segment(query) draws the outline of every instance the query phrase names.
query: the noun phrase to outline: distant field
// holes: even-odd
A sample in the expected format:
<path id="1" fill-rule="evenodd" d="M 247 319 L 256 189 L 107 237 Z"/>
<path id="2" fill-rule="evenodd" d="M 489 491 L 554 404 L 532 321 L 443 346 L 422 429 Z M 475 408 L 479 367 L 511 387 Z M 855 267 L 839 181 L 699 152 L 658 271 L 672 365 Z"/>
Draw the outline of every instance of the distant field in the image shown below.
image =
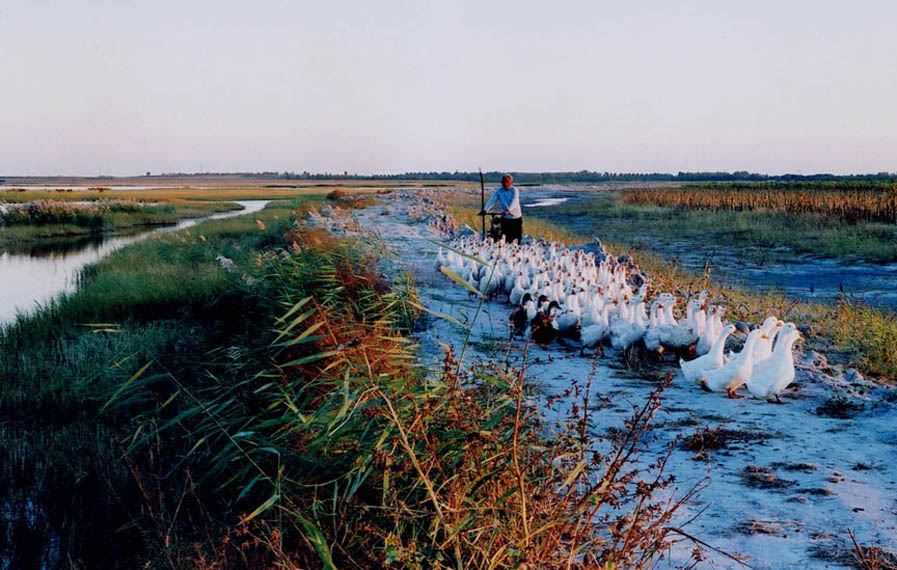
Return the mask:
<path id="1" fill-rule="evenodd" d="M 95 188 L 74 191 L 17 189 L 0 191 L 0 202 L 31 202 L 39 200 L 85 201 L 107 199 L 169 202 L 186 201 L 224 201 L 258 199 L 282 199 L 305 195 L 326 193 L 330 190 L 341 189 L 349 193 L 364 192 L 375 192 L 375 188 L 365 189 L 351 186 L 334 185 L 330 186 L 300 187 L 229 187 L 201 188 L 191 187 L 126 190 Z"/>
<path id="2" fill-rule="evenodd" d="M 217 213 L 240 209 L 239 205 L 231 201 L 191 201 L 183 200 L 161 201 L 143 204 L 134 200 L 109 200 L 104 198 L 87 204 L 74 204 L 70 201 L 41 199 L 23 200 L 30 207 L 9 207 L 0 214 L 0 248 L 7 251 L 26 250 L 35 244 L 101 234 L 165 225 L 173 225 L 181 219 L 202 217 Z"/>
<path id="3" fill-rule="evenodd" d="M 747 211 L 772 211 L 793 214 L 817 214 L 851 223 L 868 222 L 897 223 L 897 184 L 890 182 L 868 181 L 841 181 L 843 182 L 747 183 L 687 184 L 675 189 L 649 190 L 633 190 L 623 193 L 623 202 L 629 204 L 642 204 L 689 209 Z"/>
<path id="4" fill-rule="evenodd" d="M 795 189 L 742 190 L 716 185 L 675 189 L 635 190 L 601 193 L 586 201 L 542 208 L 531 214 L 565 224 L 580 231 L 596 231 L 604 238 L 643 247 L 669 240 L 719 245 L 734 248 L 788 248 L 797 253 L 851 260 L 860 260 L 882 263 L 897 261 L 897 224 L 883 221 L 862 221 L 866 218 L 884 218 L 895 215 L 885 200 L 888 190 L 870 190 L 877 198 L 837 201 L 840 190 L 820 189 L 818 195 Z"/>
<path id="5" fill-rule="evenodd" d="M 145 187 L 240 188 L 255 188 L 272 187 L 295 188 L 347 187 L 364 188 L 390 188 L 463 186 L 471 183 L 439 180 L 324 180 L 308 180 L 288 179 L 281 177 L 254 177 L 233 175 L 176 176 L 94 177 L 28 177 L 0 176 L 0 186 L 58 186 L 62 187 L 73 186 L 110 188 L 116 186 Z"/>

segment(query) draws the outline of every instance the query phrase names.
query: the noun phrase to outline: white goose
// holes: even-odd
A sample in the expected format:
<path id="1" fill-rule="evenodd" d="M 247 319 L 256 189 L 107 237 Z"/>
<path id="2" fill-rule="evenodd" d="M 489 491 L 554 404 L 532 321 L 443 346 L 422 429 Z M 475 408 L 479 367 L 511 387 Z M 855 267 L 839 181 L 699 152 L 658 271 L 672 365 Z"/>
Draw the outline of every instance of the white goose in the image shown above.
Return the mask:
<path id="1" fill-rule="evenodd" d="M 724 355 L 724 347 L 727 339 L 737 328 L 733 325 L 729 323 L 720 333 L 708 353 L 690 361 L 679 360 L 680 367 L 686 379 L 691 382 L 698 383 L 703 373 L 720 368 L 726 363 L 726 359 Z"/>
<path id="2" fill-rule="evenodd" d="M 696 345 L 695 352 L 699 355 L 704 355 L 709 352 L 719 334 L 722 329 L 721 322 L 719 327 L 717 327 L 717 311 L 721 308 L 717 307 L 711 307 L 706 319 L 704 330 L 699 339 Z"/>
<path id="3" fill-rule="evenodd" d="M 510 304 L 516 306 L 520 304 L 523 297 L 526 292 L 525 288 L 523 286 L 523 279 L 522 272 L 518 272 L 518 274 L 515 280 L 513 289 L 511 291 L 509 296 L 509 300 Z"/>
<path id="4" fill-rule="evenodd" d="M 559 314 L 556 321 L 559 332 L 563 335 L 572 335 L 581 321 L 581 312 L 577 298 L 574 294 L 568 297 L 568 302 L 564 311 Z"/>
<path id="5" fill-rule="evenodd" d="M 761 324 L 758 328 L 768 339 L 770 333 L 776 326 L 779 321 L 776 316 L 768 316 Z M 737 354 L 730 351 L 727 356 L 728 356 L 730 360 L 736 360 L 741 358 L 744 353 L 743 351 Z M 757 352 L 755 347 L 753 355 L 756 363 Z"/>
<path id="6" fill-rule="evenodd" d="M 660 338 L 660 333 L 659 329 L 664 322 L 663 320 L 662 305 L 659 300 L 655 299 L 651 305 L 649 324 L 643 340 L 648 351 L 662 353 L 663 349 Z"/>
<path id="7" fill-rule="evenodd" d="M 604 341 L 607 336 L 609 326 L 608 319 L 609 305 L 603 305 L 598 316 L 591 325 L 584 327 L 581 331 L 581 340 L 584 348 L 595 348 Z"/>
<path id="8" fill-rule="evenodd" d="M 761 329 L 768 338 L 762 340 L 755 345 L 753 356 L 756 364 L 770 357 L 773 351 L 773 341 L 785 323 L 774 317 L 770 317 L 764 322 L 765 328 L 761 325 Z M 767 322 L 771 319 L 776 319 L 768 325 Z"/>
<path id="9" fill-rule="evenodd" d="M 636 296 L 629 301 L 629 303 L 622 306 L 620 318 L 612 322 L 609 329 L 610 340 L 613 348 L 620 350 L 629 348 L 634 343 L 643 337 L 647 328 L 647 324 L 641 319 L 644 302 L 642 297 Z"/>
<path id="10" fill-rule="evenodd" d="M 753 362 L 752 355 L 755 344 L 760 340 L 763 334 L 759 328 L 751 331 L 741 352 L 734 358 L 718 369 L 700 372 L 698 380 L 703 388 L 708 391 L 718 392 L 725 391 L 730 398 L 740 398 L 735 392 L 751 375 L 753 371 Z"/>
<path id="11" fill-rule="evenodd" d="M 687 348 L 698 340 L 698 335 L 694 333 L 692 324 L 685 319 L 678 323 L 673 314 L 673 307 L 676 301 L 672 294 L 664 293 L 658 297 L 661 302 L 662 313 L 660 317 L 661 324 L 654 329 L 651 338 L 646 340 L 646 345 L 650 342 L 652 346 L 658 345 L 657 351 L 662 354 L 665 349 L 679 350 Z"/>
<path id="12" fill-rule="evenodd" d="M 792 349 L 793 343 L 802 337 L 793 323 L 787 323 L 780 332 L 774 349 L 771 356 L 755 365 L 751 375 L 746 382 L 747 388 L 756 399 L 768 399 L 772 397 L 779 401 L 778 394 L 793 381 L 795 373 Z"/>

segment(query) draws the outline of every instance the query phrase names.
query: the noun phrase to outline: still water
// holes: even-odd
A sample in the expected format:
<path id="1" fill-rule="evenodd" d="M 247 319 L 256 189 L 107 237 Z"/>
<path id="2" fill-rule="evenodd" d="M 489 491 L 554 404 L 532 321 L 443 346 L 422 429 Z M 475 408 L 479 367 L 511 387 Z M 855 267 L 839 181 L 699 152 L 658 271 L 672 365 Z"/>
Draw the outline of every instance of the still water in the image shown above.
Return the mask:
<path id="1" fill-rule="evenodd" d="M 79 272 L 84 267 L 99 260 L 119 248 L 157 233 L 177 231 L 188 228 L 206 220 L 226 218 L 258 212 L 268 204 L 269 200 L 235 201 L 244 209 L 200 218 L 181 220 L 178 224 L 126 236 L 120 235 L 96 239 L 71 240 L 61 245 L 43 246 L 37 245 L 27 253 L 0 252 L 0 326 L 13 321 L 17 314 L 25 314 L 50 301 L 62 292 L 71 292 L 76 288 Z"/>

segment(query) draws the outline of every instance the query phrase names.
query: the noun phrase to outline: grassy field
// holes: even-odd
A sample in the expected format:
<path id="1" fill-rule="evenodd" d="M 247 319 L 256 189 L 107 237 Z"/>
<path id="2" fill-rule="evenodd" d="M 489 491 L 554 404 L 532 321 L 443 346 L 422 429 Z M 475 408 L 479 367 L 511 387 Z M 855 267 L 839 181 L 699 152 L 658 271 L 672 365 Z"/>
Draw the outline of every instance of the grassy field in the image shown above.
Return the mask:
<path id="1" fill-rule="evenodd" d="M 0 248 L 12 251 L 25 250 L 38 244 L 69 239 L 81 238 L 102 233 L 173 224 L 181 219 L 207 216 L 211 214 L 239 209 L 234 200 L 293 200 L 297 196 L 318 196 L 337 189 L 350 195 L 374 192 L 372 188 L 358 188 L 350 186 L 320 185 L 306 188 L 272 188 L 250 187 L 218 188 L 169 188 L 138 190 L 87 189 L 78 191 L 13 189 L 0 192 L 0 203 L 37 205 L 30 209 L 12 208 L 0 216 Z M 85 205 L 69 205 L 68 202 L 89 202 Z"/>
<path id="2" fill-rule="evenodd" d="M 897 262 L 897 224 L 874 222 L 853 223 L 844 219 L 819 213 L 792 213 L 771 209 L 713 209 L 691 208 L 680 205 L 659 205 L 635 200 L 629 196 L 664 195 L 667 189 L 636 192 L 610 193 L 573 205 L 560 205 L 543 208 L 536 214 L 580 228 L 596 227 L 602 236 L 617 242 L 646 247 L 653 241 L 676 239 L 736 248 L 760 247 L 765 248 L 786 247 L 798 253 L 852 260 L 862 260 L 880 263 Z"/>
<path id="3" fill-rule="evenodd" d="M 629 204 L 647 204 L 691 210 L 697 209 L 716 211 L 726 210 L 764 212 L 768 211 L 792 214 L 816 214 L 825 218 L 832 218 L 852 224 L 860 222 L 897 223 L 897 183 L 870 181 L 842 181 L 838 182 L 798 182 L 786 183 L 776 182 L 754 183 L 695 183 L 672 189 L 632 190 L 624 193 L 623 202 Z"/>
<path id="4" fill-rule="evenodd" d="M 324 197 L 311 195 L 276 203 L 253 216 L 206 222 L 185 231 L 157 236 L 122 249 L 87 270 L 77 291 L 0 331 L 0 469 L 6 485 L 0 498 L 8 515 L 0 536 L 0 557 L 12 567 L 46 566 L 180 568 L 362 567 L 559 568 L 583 559 L 596 566 L 641 567 L 662 552 L 668 539 L 666 524 L 676 506 L 641 508 L 669 484 L 655 467 L 639 468 L 638 449 L 659 403 L 655 396 L 638 409 L 626 428 L 603 437 L 606 455 L 594 455 L 587 414 L 570 418 L 569 432 L 547 446 L 538 414 L 525 406 L 523 377 L 489 364 L 459 378 L 449 351 L 441 374 L 432 374 L 415 367 L 416 349 L 409 337 L 417 312 L 412 277 L 387 281 L 377 269 L 384 252 L 371 240 L 336 239 L 321 230 L 294 229 L 293 220 Z M 221 268 L 218 254 L 234 261 L 234 272 Z"/>
<path id="5" fill-rule="evenodd" d="M 820 303 L 800 303 L 789 300 L 780 294 L 772 292 L 756 292 L 719 286 L 707 276 L 685 271 L 671 264 L 661 256 L 626 243 L 618 243 L 604 237 L 614 235 L 602 221 L 599 225 L 602 242 L 616 255 L 628 254 L 652 277 L 656 290 L 682 292 L 708 290 L 729 309 L 729 318 L 751 322 L 760 322 L 771 312 L 783 319 L 810 326 L 815 334 L 809 348 L 825 348 L 841 354 L 841 359 L 889 385 L 897 382 L 897 317 L 894 313 L 844 301 L 834 306 Z M 524 233 L 572 245 L 581 245 L 594 238 L 591 234 L 577 233 L 564 226 L 527 215 Z M 440 197 L 450 204 L 450 210 L 461 222 L 476 228 L 480 227 L 476 197 L 444 193 Z M 585 208 L 569 207 L 574 213 Z M 617 200 L 613 196 L 598 200 Z M 828 346 L 828 340 L 835 342 L 834 347 Z"/>
<path id="6" fill-rule="evenodd" d="M 207 202 L 180 200 L 163 202 L 143 203 L 132 200 L 99 199 L 87 204 L 71 204 L 67 201 L 43 199 L 25 199 L 26 207 L 10 207 L 0 214 L 0 248 L 13 251 L 44 243 L 48 240 L 62 240 L 163 225 L 173 225 L 180 219 L 202 217 L 216 213 L 241 209 L 235 202 Z"/>
<path id="7" fill-rule="evenodd" d="M 139 533 L 124 532 L 121 541 L 108 542 L 118 528 L 128 522 L 114 498 L 126 504 L 142 505 L 140 497 L 134 495 L 127 466 L 120 461 L 121 448 L 114 442 L 140 413 L 138 403 L 130 409 L 104 413 L 101 407 L 115 389 L 149 361 L 161 363 L 150 372 L 156 375 L 172 369 L 196 379 L 204 372 L 200 360 L 223 329 L 239 332 L 244 305 L 241 296 L 215 261 L 216 251 L 240 259 L 266 238 L 252 220 L 232 219 L 204 226 L 204 241 L 196 234 L 181 233 L 139 243 L 101 262 L 86 273 L 82 287 L 28 319 L 18 321 L 0 333 L 0 414 L 3 418 L 0 457 L 10 505 L 47 505 L 34 511 L 35 522 L 12 530 L 13 545 L 3 544 L 3 550 L 21 558 L 11 566 L 29 567 L 35 563 L 29 556 L 41 555 L 46 545 L 58 540 L 61 550 L 88 567 L 111 559 L 128 560 L 130 541 L 140 541 Z M 265 213 L 263 218 L 276 227 L 274 211 Z M 282 212 L 285 224 L 289 210 Z"/>
<path id="8" fill-rule="evenodd" d="M 0 202 L 30 202 L 40 200 L 74 200 L 78 201 L 107 199 L 161 202 L 196 201 L 223 201 L 265 199 L 290 199 L 294 197 L 306 195 L 311 196 L 326 194 L 337 189 L 349 194 L 370 193 L 398 188 L 419 187 L 411 184 L 397 185 L 379 184 L 375 185 L 322 183 L 324 182 L 295 185 L 257 186 L 160 188 L 129 190 L 104 189 L 98 188 L 78 190 L 29 190 L 25 188 L 0 191 Z"/>
<path id="9" fill-rule="evenodd" d="M 111 200 L 145 202 L 185 206 L 190 205 L 200 207 L 202 202 L 228 202 L 238 200 L 266 200 L 292 199 L 298 196 L 319 196 L 335 190 L 339 190 L 348 194 L 374 193 L 384 187 L 357 187 L 346 185 L 321 184 L 316 186 L 300 187 L 260 187 L 256 186 L 195 188 L 196 187 L 143 189 L 135 190 L 99 189 L 67 190 L 43 190 L 11 189 L 0 192 L 0 202 L 19 203 L 45 200 L 62 201 L 94 201 Z"/>

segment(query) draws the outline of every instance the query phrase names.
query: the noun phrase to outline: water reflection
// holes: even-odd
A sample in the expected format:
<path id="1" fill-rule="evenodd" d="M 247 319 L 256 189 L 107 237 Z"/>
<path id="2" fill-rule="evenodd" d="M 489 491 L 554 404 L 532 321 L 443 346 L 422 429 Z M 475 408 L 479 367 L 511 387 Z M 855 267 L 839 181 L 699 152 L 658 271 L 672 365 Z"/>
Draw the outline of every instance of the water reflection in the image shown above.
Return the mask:
<path id="1" fill-rule="evenodd" d="M 565 197 L 558 198 L 545 198 L 537 200 L 531 203 L 524 203 L 523 206 L 532 208 L 535 207 L 541 207 L 552 206 L 560 204 L 565 202 L 569 199 Z"/>
<path id="2" fill-rule="evenodd" d="M 268 204 L 269 200 L 235 201 L 244 209 L 216 214 L 202 218 L 182 220 L 174 225 L 128 233 L 119 233 L 113 236 L 96 236 L 63 240 L 50 240 L 29 246 L 26 251 L 7 251 L 0 253 L 0 324 L 11 322 L 19 314 L 27 313 L 36 307 L 47 303 L 61 293 L 73 291 L 77 285 L 78 274 L 84 266 L 97 261 L 119 248 L 156 233 L 176 231 L 191 227 L 202 221 L 226 218 L 258 212 Z"/>

